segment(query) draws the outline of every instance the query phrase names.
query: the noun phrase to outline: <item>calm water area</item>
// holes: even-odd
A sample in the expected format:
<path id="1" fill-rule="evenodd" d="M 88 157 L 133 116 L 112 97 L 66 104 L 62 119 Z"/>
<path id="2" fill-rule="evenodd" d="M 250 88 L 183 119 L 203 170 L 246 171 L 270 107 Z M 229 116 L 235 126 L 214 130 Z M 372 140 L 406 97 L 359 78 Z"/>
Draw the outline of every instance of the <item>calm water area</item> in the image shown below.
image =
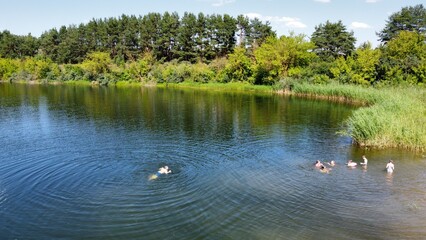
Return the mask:
<path id="1" fill-rule="evenodd" d="M 387 239 L 426 239 L 426 156 L 401 150 L 369 150 L 352 146 L 351 139 L 335 133 L 344 128 L 344 122 L 357 107 L 324 101 L 269 94 L 265 94 L 155 88 L 132 88 L 28 85 L 1 83 L 0 88 L 0 239 Z M 335 160 L 337 164 L 329 173 L 322 173 L 313 167 L 315 160 L 327 161 Z M 363 154 L 369 159 L 368 167 L 349 168 L 344 164 L 350 159 L 359 163 Z M 150 181 L 148 177 L 166 164 L 172 169 L 172 173 Z M 389 158 L 395 161 L 395 173 L 385 173 L 384 168 Z"/>

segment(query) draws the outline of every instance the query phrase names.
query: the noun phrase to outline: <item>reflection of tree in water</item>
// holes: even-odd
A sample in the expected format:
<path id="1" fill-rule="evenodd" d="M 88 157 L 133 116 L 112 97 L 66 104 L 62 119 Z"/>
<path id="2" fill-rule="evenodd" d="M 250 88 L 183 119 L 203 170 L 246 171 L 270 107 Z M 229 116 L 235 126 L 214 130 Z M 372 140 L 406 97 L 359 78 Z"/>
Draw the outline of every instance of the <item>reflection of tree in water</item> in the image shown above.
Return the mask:
<path id="1" fill-rule="evenodd" d="M 393 173 L 386 173 L 386 182 L 388 186 L 393 186 Z"/>
<path id="2" fill-rule="evenodd" d="M 202 138 L 211 135 L 219 135 L 226 138 L 235 135 L 248 134 L 237 132 L 241 129 L 250 128 L 253 135 L 263 135 L 277 131 L 284 131 L 286 135 L 316 134 L 318 129 L 328 128 L 333 129 L 340 126 L 344 118 L 350 114 L 352 108 L 347 106 L 323 101 L 302 99 L 271 94 L 267 94 L 232 92 L 220 92 L 201 90 L 184 89 L 138 88 L 134 87 L 122 88 L 95 86 L 34 86 L 30 89 L 23 85 L 14 90 L 21 92 L 32 92 L 35 100 L 41 95 L 46 97 L 49 108 L 62 108 L 56 110 L 69 111 L 68 116 L 105 122 L 121 122 L 123 127 L 132 129 L 142 127 L 148 130 L 159 131 L 177 129 L 188 135 L 197 135 Z M 36 106 L 38 101 L 32 101 Z M 257 132 L 258 128 L 263 131 Z"/>

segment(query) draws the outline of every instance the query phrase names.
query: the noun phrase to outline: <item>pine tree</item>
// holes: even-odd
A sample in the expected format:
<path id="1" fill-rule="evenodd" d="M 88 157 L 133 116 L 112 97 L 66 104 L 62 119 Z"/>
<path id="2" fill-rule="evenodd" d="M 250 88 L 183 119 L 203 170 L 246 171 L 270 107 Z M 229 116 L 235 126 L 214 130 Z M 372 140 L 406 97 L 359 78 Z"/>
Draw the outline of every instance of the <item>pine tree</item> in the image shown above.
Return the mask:
<path id="1" fill-rule="evenodd" d="M 425 36 L 426 34 L 426 10 L 421 3 L 413 7 L 406 7 L 402 8 L 399 12 L 393 13 L 389 18 L 385 27 L 382 31 L 377 34 L 379 37 L 381 42 L 385 43 L 396 37 L 400 31 L 407 31 L 416 32 L 421 34 Z"/>
<path id="2" fill-rule="evenodd" d="M 319 56 L 319 57 L 325 61 L 333 60 L 341 56 L 346 57 L 351 55 L 355 49 L 355 42 L 356 40 L 353 32 L 348 32 L 345 27 L 341 21 L 334 23 L 328 21 L 324 24 L 315 27 L 315 29 L 311 37 L 311 41 L 317 46 L 314 50 Z"/>

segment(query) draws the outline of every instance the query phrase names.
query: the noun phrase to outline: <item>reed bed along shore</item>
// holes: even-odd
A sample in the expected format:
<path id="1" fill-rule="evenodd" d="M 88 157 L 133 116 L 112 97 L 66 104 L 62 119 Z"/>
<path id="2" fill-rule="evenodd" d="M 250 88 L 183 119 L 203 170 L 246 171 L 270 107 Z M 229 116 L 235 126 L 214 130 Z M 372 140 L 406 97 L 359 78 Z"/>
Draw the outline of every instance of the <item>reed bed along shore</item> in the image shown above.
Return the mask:
<path id="1" fill-rule="evenodd" d="M 303 84 L 297 84 L 293 86 L 290 94 L 310 96 L 317 96 L 323 98 L 328 98 L 333 100 L 350 101 L 363 104 L 363 106 L 353 112 L 352 116 L 345 122 L 346 128 L 340 133 L 351 137 L 356 144 L 363 147 L 384 148 L 402 148 L 422 152 L 426 152 L 426 91 L 424 88 L 408 87 L 378 88 L 336 84 L 321 85 Z"/>

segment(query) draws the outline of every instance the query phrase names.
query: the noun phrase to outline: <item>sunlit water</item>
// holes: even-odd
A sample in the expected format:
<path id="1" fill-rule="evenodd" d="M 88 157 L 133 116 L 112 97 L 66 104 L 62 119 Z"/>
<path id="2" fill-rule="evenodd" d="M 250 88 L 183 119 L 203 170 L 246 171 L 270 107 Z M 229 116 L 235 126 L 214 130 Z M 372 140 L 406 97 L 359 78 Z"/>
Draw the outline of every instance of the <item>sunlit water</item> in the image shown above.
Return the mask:
<path id="1" fill-rule="evenodd" d="M 344 121 L 355 108 L 332 103 L 281 96 L 147 88 L 120 89 L 97 87 L 41 86 L 0 84 L 0 239 L 274 239 L 424 239 L 426 235 L 426 162 L 424 156 L 398 150 L 367 150 L 353 147 L 349 138 L 336 135 L 337 131 L 342 130 Z M 316 159 L 327 161 L 334 159 L 338 164 L 327 174 L 321 173 L 312 167 Z M 344 164 L 349 158 L 359 162 L 364 153 L 369 160 L 368 168 L 347 168 Z M 163 165 L 169 165 L 173 173 L 151 181 L 147 179 Z M 383 170 L 386 163 L 391 158 L 395 161 L 396 171 L 390 175 Z"/>

